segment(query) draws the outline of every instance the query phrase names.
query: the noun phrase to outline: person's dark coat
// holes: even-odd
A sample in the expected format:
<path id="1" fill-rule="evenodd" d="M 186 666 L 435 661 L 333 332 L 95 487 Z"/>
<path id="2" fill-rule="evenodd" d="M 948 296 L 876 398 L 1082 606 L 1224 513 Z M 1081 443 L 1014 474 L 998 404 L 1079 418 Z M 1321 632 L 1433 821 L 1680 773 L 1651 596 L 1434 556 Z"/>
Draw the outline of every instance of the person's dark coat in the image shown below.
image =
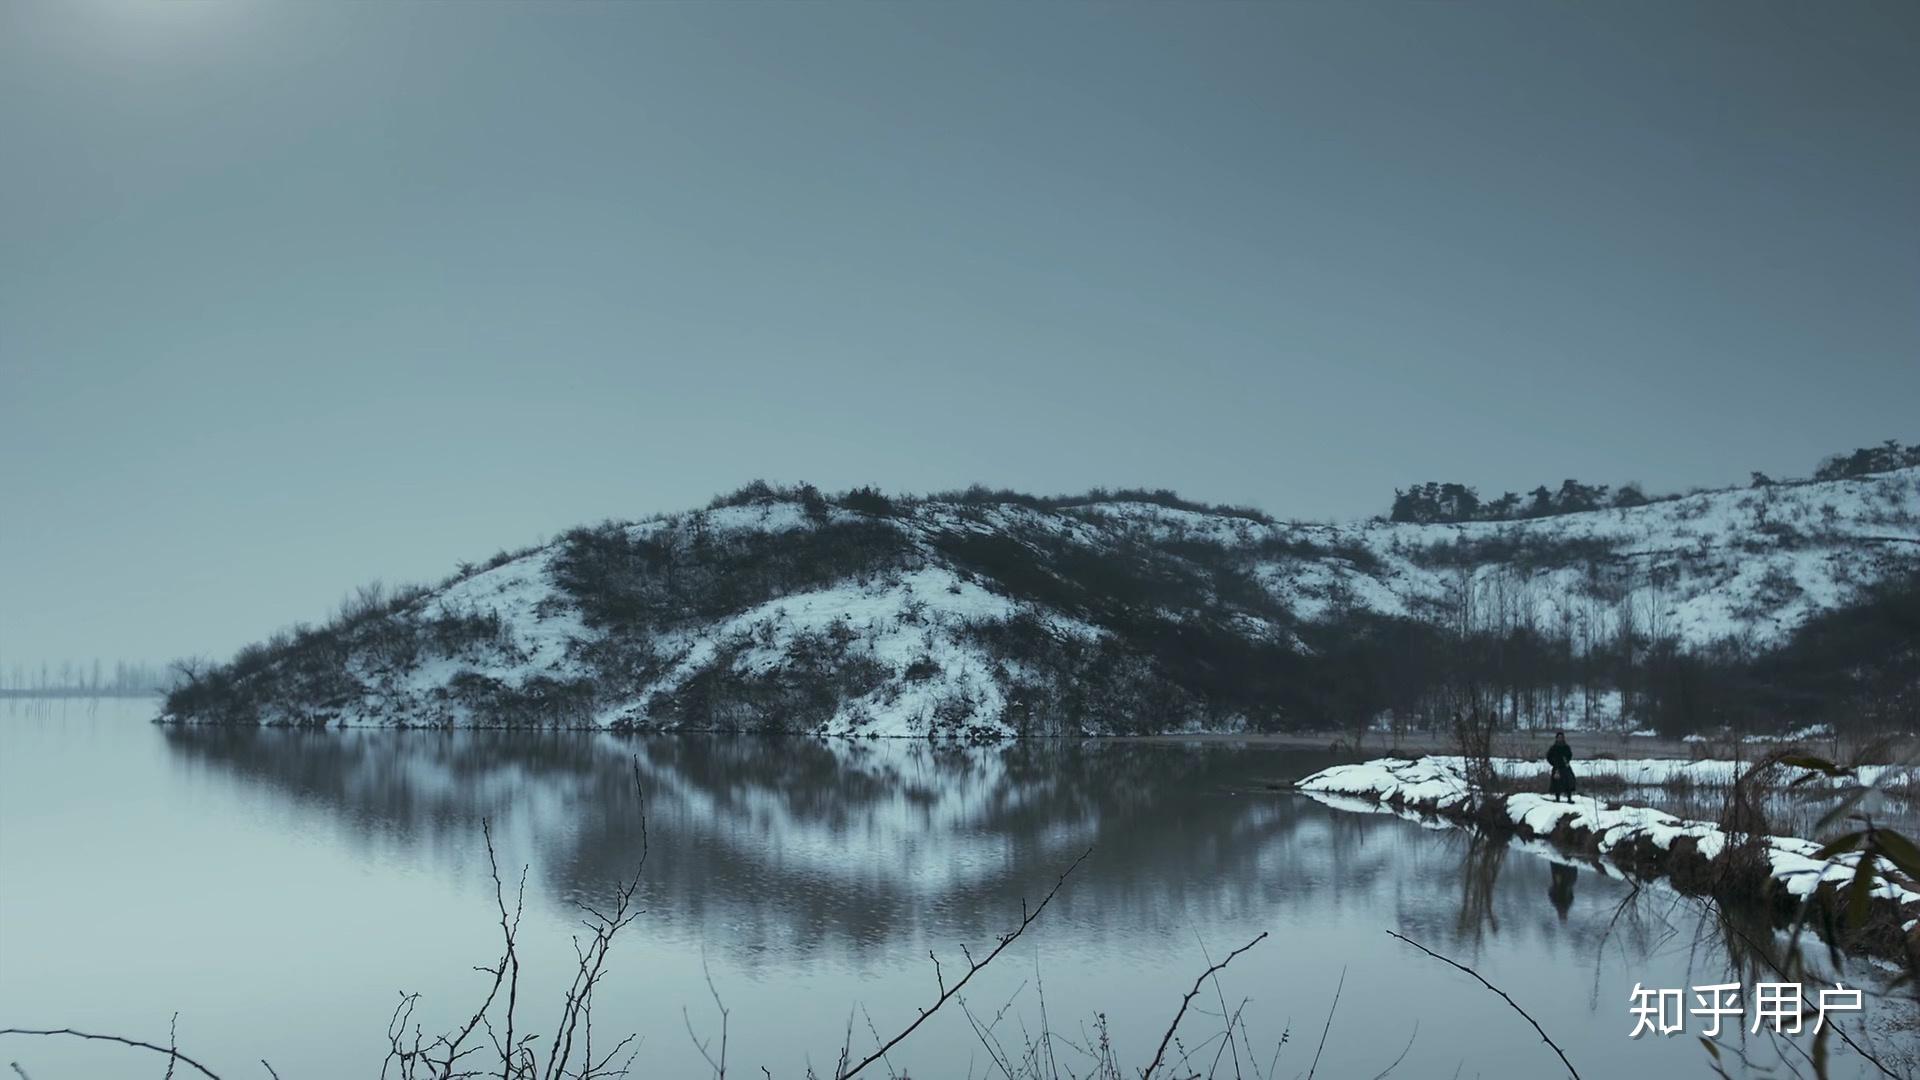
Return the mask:
<path id="1" fill-rule="evenodd" d="M 1547 752 L 1546 759 L 1551 769 L 1550 794 L 1556 796 L 1571 796 L 1575 789 L 1575 778 L 1571 766 L 1572 754 L 1571 747 L 1563 741 L 1556 741 Z"/>

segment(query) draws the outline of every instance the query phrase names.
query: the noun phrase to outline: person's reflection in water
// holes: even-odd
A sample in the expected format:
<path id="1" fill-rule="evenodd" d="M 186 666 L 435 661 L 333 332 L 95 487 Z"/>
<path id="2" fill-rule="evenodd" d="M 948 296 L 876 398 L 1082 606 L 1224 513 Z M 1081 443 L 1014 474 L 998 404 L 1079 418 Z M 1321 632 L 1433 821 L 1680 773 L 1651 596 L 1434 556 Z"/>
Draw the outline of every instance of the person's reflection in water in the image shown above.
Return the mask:
<path id="1" fill-rule="evenodd" d="M 1574 899 L 1575 885 L 1578 875 L 1578 867 L 1558 862 L 1550 862 L 1551 878 L 1548 894 L 1550 901 L 1557 912 L 1562 922 L 1565 922 Z"/>

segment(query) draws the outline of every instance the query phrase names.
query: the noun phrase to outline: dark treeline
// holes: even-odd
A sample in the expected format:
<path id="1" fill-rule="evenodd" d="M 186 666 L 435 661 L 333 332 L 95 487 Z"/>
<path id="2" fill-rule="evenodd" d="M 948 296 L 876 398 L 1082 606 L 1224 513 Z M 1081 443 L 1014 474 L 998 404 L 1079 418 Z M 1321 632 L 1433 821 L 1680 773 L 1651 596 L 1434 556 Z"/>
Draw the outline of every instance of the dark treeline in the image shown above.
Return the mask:
<path id="1" fill-rule="evenodd" d="M 710 501 L 708 510 L 742 506 L 778 499 L 798 500 L 814 514 L 824 516 L 829 506 L 880 516 L 894 514 L 921 504 L 933 502 L 971 506 L 1010 505 L 1040 510 L 1059 510 L 1113 503 L 1139 503 L 1271 524 L 1276 520 L 1257 508 L 1222 503 L 1210 504 L 1184 498 L 1170 489 L 1118 488 L 1095 487 L 1082 494 L 1039 496 L 1003 488 L 992 488 L 982 484 L 920 496 L 888 496 L 870 485 L 855 488 L 833 497 L 825 494 L 812 484 L 782 486 L 756 480 Z"/>
<path id="2" fill-rule="evenodd" d="M 1568 478 L 1556 490 L 1540 485 L 1524 497 L 1512 491 L 1492 500 L 1483 500 L 1474 488 L 1456 483 L 1429 482 L 1396 491 L 1389 518 L 1394 522 L 1435 523 L 1520 520 L 1584 512 L 1610 507 L 1626 508 L 1644 505 L 1651 501 L 1637 484 L 1628 483 L 1613 491 L 1608 485 L 1590 485 Z"/>
<path id="3" fill-rule="evenodd" d="M 1611 508 L 1628 508 L 1684 497 L 1677 494 L 1649 497 L 1636 482 L 1618 486 L 1586 484 L 1569 477 L 1556 488 L 1541 485 L 1524 495 L 1509 491 L 1496 498 L 1483 499 L 1475 488 L 1454 482 L 1427 482 L 1396 491 L 1388 518 L 1394 522 L 1437 523 L 1525 520 Z M 1920 465 L 1920 444 L 1904 445 L 1892 439 L 1880 445 L 1831 456 L 1821 461 L 1812 478 L 1814 482 L 1846 479 Z M 1762 472 L 1751 473 L 1752 486 L 1763 487 L 1777 483 Z"/>
<path id="4" fill-rule="evenodd" d="M 1896 440 L 1890 439 L 1875 447 L 1857 449 L 1848 453 L 1834 455 L 1822 461 L 1811 478 L 1816 481 L 1827 481 L 1867 475 L 1908 467 L 1920 466 L 1920 444 L 1902 445 Z"/>
<path id="5" fill-rule="evenodd" d="M 1531 730 L 1612 725 L 1650 729 L 1670 737 L 1702 732 L 1780 733 L 1822 724 L 1841 734 L 1871 734 L 1920 728 L 1920 574 L 1909 573 L 1863 588 L 1853 605 L 1814 616 L 1779 649 L 1759 649 L 1733 638 L 1689 649 L 1666 624 L 1658 591 L 1630 594 L 1611 604 L 1589 597 L 1552 620 L 1536 619 L 1529 588 L 1521 577 L 1498 574 L 1458 586 L 1449 602 L 1450 625 L 1405 622 L 1354 637 L 1353 647 L 1321 654 L 1316 675 L 1329 687 L 1329 712 L 1359 731 L 1385 716 L 1396 734 L 1412 729 L 1444 732 L 1456 713 L 1489 717 L 1495 729 Z"/>

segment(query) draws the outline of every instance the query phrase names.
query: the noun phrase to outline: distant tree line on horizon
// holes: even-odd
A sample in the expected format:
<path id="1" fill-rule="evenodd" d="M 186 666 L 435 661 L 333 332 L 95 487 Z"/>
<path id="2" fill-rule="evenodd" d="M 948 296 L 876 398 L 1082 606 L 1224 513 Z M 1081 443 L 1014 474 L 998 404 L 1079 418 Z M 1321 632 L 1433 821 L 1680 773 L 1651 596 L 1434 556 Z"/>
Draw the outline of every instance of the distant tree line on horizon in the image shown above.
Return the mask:
<path id="1" fill-rule="evenodd" d="M 1649 497 L 1638 483 L 1629 482 L 1616 489 L 1604 484 L 1594 486 L 1569 477 L 1555 489 L 1542 485 L 1523 495 L 1509 491 L 1494 499 L 1483 499 L 1474 487 L 1454 482 L 1428 482 L 1396 490 L 1388 520 L 1403 523 L 1452 523 L 1526 520 L 1612 508 L 1630 508 L 1684 497 L 1678 494 Z M 1920 465 L 1920 444 L 1904 445 L 1890 438 L 1878 446 L 1861 448 L 1824 458 L 1811 477 L 1812 482 L 1840 480 Z M 1752 472 L 1752 487 L 1768 487 L 1777 482 L 1762 472 Z"/>
<path id="2" fill-rule="evenodd" d="M 16 662 L 0 672 L 0 697 L 89 697 L 144 696 L 161 692 L 169 688 L 173 681 L 167 672 L 153 665 L 124 661 L 116 661 L 110 669 L 97 657 L 88 664 L 64 660 L 57 666 L 44 661 L 33 667 Z"/>

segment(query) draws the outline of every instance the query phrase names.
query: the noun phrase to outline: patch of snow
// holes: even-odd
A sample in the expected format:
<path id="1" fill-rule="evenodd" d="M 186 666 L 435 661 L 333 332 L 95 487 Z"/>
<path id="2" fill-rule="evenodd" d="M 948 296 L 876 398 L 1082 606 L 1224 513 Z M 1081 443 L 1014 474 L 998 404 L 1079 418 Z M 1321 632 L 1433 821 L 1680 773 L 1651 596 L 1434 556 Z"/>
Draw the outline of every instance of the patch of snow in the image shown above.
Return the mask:
<path id="1" fill-rule="evenodd" d="M 1563 802 L 1537 793 L 1505 796 L 1505 811 L 1512 822 L 1544 836 L 1560 826 L 1591 831 L 1604 852 L 1644 839 L 1664 851 L 1683 838 L 1692 840 L 1703 857 L 1714 858 L 1726 848 L 1728 836 L 1717 824 L 1687 820 L 1647 807 L 1611 805 L 1587 796 Z M 1298 782 L 1299 791 L 1357 799 L 1446 811 L 1464 810 L 1473 799 L 1459 758 L 1428 757 L 1415 760 L 1383 759 L 1329 768 Z M 1857 871 L 1859 854 L 1849 851 L 1818 860 L 1819 843 L 1795 837 L 1768 837 L 1767 842 L 1772 875 L 1795 896 L 1807 897 L 1822 883 L 1848 884 Z M 1665 770 L 1670 776 L 1694 769 L 1731 777 L 1739 763 L 1706 761 L 1700 762 L 1592 762 L 1626 767 L 1635 772 L 1651 773 Z M 1920 892 L 1879 877 L 1870 894 L 1903 905 L 1920 903 Z"/>

